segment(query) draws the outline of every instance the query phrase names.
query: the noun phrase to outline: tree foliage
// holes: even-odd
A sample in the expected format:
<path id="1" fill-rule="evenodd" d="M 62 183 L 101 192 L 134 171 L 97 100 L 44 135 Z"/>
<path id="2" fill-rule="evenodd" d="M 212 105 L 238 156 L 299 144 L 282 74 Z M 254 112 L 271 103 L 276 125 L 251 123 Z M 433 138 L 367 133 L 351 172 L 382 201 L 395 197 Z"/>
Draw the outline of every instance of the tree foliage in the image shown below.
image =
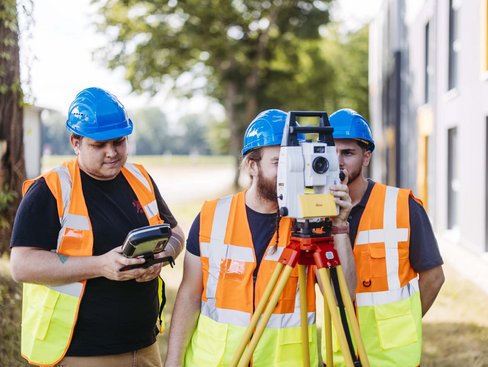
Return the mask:
<path id="1" fill-rule="evenodd" d="M 366 25 L 358 30 L 344 33 L 340 24 L 336 24 L 328 28 L 327 35 L 324 39 L 323 44 L 323 53 L 330 64 L 334 64 L 334 87 L 329 91 L 328 96 L 325 100 L 325 107 L 327 111 L 333 111 L 340 108 L 351 108 L 362 114 L 365 118 L 369 119 L 369 108 L 368 99 L 369 95 L 368 84 L 368 26 Z"/>
<path id="2" fill-rule="evenodd" d="M 19 36 L 16 2 L 15 0 L 1 0 L 0 5 L 0 125 L 0 196 L 4 205 L 0 206 L 0 223 L 12 223 L 16 208 L 20 199 L 21 185 L 25 177 L 25 167 L 23 145 L 23 125 L 22 94 L 20 79 L 19 44 L 18 40 Z M 8 249 L 8 241 L 10 237 L 10 226 L 1 226 L 0 231 L 0 254 Z"/>
<path id="3" fill-rule="evenodd" d="M 164 113 L 158 107 L 151 107 L 142 109 L 130 114 L 131 118 L 134 122 L 134 137 L 130 137 L 130 139 L 135 141 L 136 149 L 136 154 L 144 155 L 161 154 L 165 153 L 167 150 L 171 140 L 168 129 L 168 122 Z"/>
<path id="4" fill-rule="evenodd" d="M 126 77 L 135 91 L 150 91 L 155 94 L 163 83 L 170 82 L 183 95 L 189 95 L 197 89 L 214 98 L 224 106 L 230 129 L 230 152 L 238 157 L 243 133 L 250 120 L 262 109 L 289 105 L 291 100 L 311 106 L 304 102 L 304 91 L 318 104 L 327 79 L 325 63 L 316 45 L 307 42 L 319 39 L 319 28 L 329 21 L 329 0 L 250 0 L 246 1 L 206 0 L 139 1 L 135 0 L 92 0 L 99 5 L 101 17 L 98 22 L 100 30 L 107 35 L 110 46 L 102 49 L 100 55 L 111 68 L 125 67 Z M 317 67 L 318 74 L 305 73 L 302 66 L 308 63 Z M 308 93 L 318 86 L 317 93 Z"/>
<path id="5" fill-rule="evenodd" d="M 57 111 L 49 110 L 43 111 L 42 123 L 43 121 L 42 130 L 42 146 L 43 154 L 62 155 L 70 155 L 73 153 L 73 149 L 69 141 L 69 134 L 66 129 L 66 115 Z"/>
<path id="6" fill-rule="evenodd" d="M 173 145 L 173 151 L 177 154 L 191 154 L 206 155 L 211 153 L 207 140 L 206 125 L 207 125 L 200 115 L 194 114 L 190 114 L 182 117 L 178 120 L 178 134 L 175 138 L 175 142 Z"/>
<path id="7" fill-rule="evenodd" d="M 131 118 L 134 122 L 135 129 L 134 136 L 129 138 L 135 142 L 135 153 L 139 155 L 180 154 L 210 154 L 211 152 L 206 139 L 205 128 L 205 124 L 202 120 L 201 116 L 193 114 L 185 115 L 178 120 L 175 126 L 170 126 L 166 116 L 158 107 L 148 107 L 130 113 Z"/>

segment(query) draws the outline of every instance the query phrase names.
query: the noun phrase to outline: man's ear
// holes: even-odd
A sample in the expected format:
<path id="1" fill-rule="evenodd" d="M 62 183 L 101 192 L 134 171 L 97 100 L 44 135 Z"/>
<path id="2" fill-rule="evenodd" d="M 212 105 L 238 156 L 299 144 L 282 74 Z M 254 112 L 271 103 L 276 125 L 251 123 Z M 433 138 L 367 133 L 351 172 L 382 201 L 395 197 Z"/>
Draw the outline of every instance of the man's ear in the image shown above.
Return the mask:
<path id="1" fill-rule="evenodd" d="M 72 134 L 70 137 L 70 142 L 73 148 L 75 154 L 77 155 L 79 154 L 80 144 L 80 139 L 75 138 Z"/>
<path id="2" fill-rule="evenodd" d="M 254 160 L 249 159 L 247 163 L 248 165 L 248 172 L 251 177 L 254 177 L 258 175 L 258 162 Z"/>
<path id="3" fill-rule="evenodd" d="M 369 166 L 372 154 L 373 153 L 369 150 L 365 150 L 363 153 L 363 164 L 362 162 L 363 167 L 365 167 Z"/>

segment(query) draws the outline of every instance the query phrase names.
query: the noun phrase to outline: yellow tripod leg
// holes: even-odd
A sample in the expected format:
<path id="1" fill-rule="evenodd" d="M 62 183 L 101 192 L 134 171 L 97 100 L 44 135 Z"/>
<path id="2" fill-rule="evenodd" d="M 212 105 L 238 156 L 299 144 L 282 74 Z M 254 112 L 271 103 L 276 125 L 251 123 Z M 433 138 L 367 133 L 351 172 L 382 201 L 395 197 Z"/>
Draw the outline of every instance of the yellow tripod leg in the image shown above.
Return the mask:
<path id="1" fill-rule="evenodd" d="M 324 332 L 325 336 L 326 358 L 326 363 L 327 367 L 333 366 L 333 352 L 332 335 L 332 331 L 331 316 L 330 311 L 328 306 L 328 302 L 324 301 Z M 330 274 L 329 269 L 325 268 L 326 272 L 328 278 L 330 278 Z"/>
<path id="2" fill-rule="evenodd" d="M 307 288 L 306 265 L 298 265 L 299 283 L 300 309 L 301 328 L 302 340 L 302 345 L 303 367 L 310 367 L 309 337 L 308 330 L 308 315 L 307 292 Z"/>
<path id="3" fill-rule="evenodd" d="M 346 280 L 341 266 L 340 265 L 336 267 L 338 278 L 339 283 L 340 291 L 343 296 L 343 300 L 348 320 L 351 327 L 356 345 L 358 349 L 358 352 L 362 367 L 369 367 L 369 363 L 363 342 L 361 336 L 357 319 L 355 314 L 354 309 L 351 298 L 349 297 L 349 293 Z"/>
<path id="4" fill-rule="evenodd" d="M 318 272 L 322 285 L 324 293 L 324 297 L 328 304 L 332 322 L 336 330 L 346 366 L 349 367 L 353 367 L 353 361 L 350 353 L 349 352 L 349 348 L 345 334 L 336 305 L 335 297 L 334 297 L 332 288 L 330 282 L 330 278 L 325 268 L 319 268 Z M 349 297 L 349 294 L 346 295 Z"/>
<path id="5" fill-rule="evenodd" d="M 256 347 L 264 331 L 273 311 L 275 308 L 279 298 L 280 297 L 293 269 L 293 267 L 286 265 L 278 281 L 276 288 L 272 294 L 261 319 L 260 319 L 255 332 L 238 365 L 238 367 L 244 367 L 248 366 L 249 362 Z"/>
<path id="6" fill-rule="evenodd" d="M 252 316 L 251 320 L 235 353 L 231 362 L 230 366 L 236 366 L 241 358 L 246 347 L 253 334 L 257 324 L 269 299 L 270 295 L 274 288 L 276 284 L 280 274 L 285 264 L 278 262 L 275 269 L 273 273 L 258 305 Z"/>

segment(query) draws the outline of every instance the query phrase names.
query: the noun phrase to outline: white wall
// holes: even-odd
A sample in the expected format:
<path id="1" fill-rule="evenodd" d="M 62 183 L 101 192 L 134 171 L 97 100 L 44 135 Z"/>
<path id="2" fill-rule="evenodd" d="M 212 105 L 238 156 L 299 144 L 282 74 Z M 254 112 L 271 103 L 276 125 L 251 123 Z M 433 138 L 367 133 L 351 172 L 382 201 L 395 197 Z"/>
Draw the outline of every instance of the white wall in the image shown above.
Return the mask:
<path id="1" fill-rule="evenodd" d="M 431 107 L 433 114 L 433 128 L 429 140 L 430 150 L 428 180 L 429 209 L 436 231 L 457 243 L 478 253 L 485 253 L 486 231 L 486 195 L 487 177 L 486 166 L 488 99 L 488 72 L 482 69 L 486 41 L 483 31 L 487 21 L 486 17 L 485 0 L 459 0 L 455 2 L 459 8 L 459 18 L 458 88 L 448 91 L 449 4 L 447 0 L 406 1 L 405 21 L 406 25 L 405 34 L 401 35 L 408 42 L 407 61 L 404 66 L 408 71 L 408 78 L 401 81 L 406 91 L 402 96 L 402 108 L 408 111 L 402 118 L 403 129 L 417 120 L 422 110 Z M 370 37 L 370 104 L 374 134 L 385 134 L 381 129 L 382 90 L 384 82 L 382 75 L 388 67 L 384 60 L 393 51 L 381 39 L 387 37 L 384 33 L 387 15 L 403 0 L 386 0 L 380 13 L 371 24 Z M 448 188 L 448 129 L 457 127 L 458 137 L 458 170 L 459 174 L 458 211 L 458 227 L 451 231 L 447 230 L 448 207 L 447 202 Z M 425 27 L 428 20 L 431 25 L 434 69 L 434 93 L 429 105 L 424 105 Z M 381 179 L 386 168 L 380 149 L 380 154 L 375 153 L 373 171 L 375 179 Z M 408 138 L 415 140 L 417 132 Z M 412 156 L 403 159 L 417 159 Z M 376 119 L 380 125 L 376 126 Z"/>
<path id="2" fill-rule="evenodd" d="M 24 148 L 26 171 L 27 178 L 34 178 L 40 174 L 41 164 L 41 134 L 42 128 L 40 116 L 41 110 L 35 107 L 30 106 L 26 106 L 23 111 L 24 115 L 23 127 L 24 131 L 23 137 L 24 143 Z"/>
<path id="3" fill-rule="evenodd" d="M 438 96 L 436 112 L 438 129 L 438 140 L 437 157 L 438 175 L 444 179 L 437 182 L 437 195 L 446 200 L 438 200 L 436 209 L 438 213 L 446 213 L 446 215 L 440 215 L 436 224 L 442 230 L 447 230 L 447 129 L 457 127 L 459 145 L 458 149 L 459 155 L 458 165 L 459 173 L 458 229 L 451 234 L 462 239 L 463 245 L 479 251 L 484 251 L 485 231 L 485 214 L 486 174 L 485 170 L 486 148 L 486 124 L 488 93 L 488 83 L 483 77 L 480 65 L 481 61 L 481 21 L 487 21 L 480 17 L 482 0 L 459 1 L 459 38 L 460 44 L 458 78 L 458 88 L 448 91 L 448 2 L 439 2 L 438 13 L 439 22 L 438 35 Z"/>

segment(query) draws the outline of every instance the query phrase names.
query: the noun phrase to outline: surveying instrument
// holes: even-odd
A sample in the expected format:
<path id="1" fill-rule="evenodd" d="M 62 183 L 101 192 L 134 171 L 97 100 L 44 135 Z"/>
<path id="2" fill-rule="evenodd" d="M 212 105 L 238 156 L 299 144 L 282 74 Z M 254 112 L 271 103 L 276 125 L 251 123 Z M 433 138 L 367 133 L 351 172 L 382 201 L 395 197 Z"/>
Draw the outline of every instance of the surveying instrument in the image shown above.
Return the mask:
<path id="1" fill-rule="evenodd" d="M 326 112 L 304 111 L 292 111 L 288 113 L 281 145 L 278 167 L 277 188 L 279 216 L 293 218 L 293 226 L 289 244 L 284 249 L 241 342 L 234 355 L 231 363 L 232 367 L 247 367 L 258 343 L 276 306 L 294 267 L 298 266 L 301 332 L 303 360 L 303 366 L 310 367 L 310 361 L 306 284 L 306 268 L 315 264 L 324 296 L 324 326 L 326 338 L 326 367 L 333 367 L 332 334 L 332 324 L 336 331 L 346 367 L 370 367 L 361 337 L 358 324 L 338 255 L 335 249 L 332 234 L 332 223 L 329 218 L 338 214 L 338 208 L 329 189 L 331 185 L 339 184 L 341 180 L 338 160 L 332 135 L 333 129 L 330 125 Z M 299 126 L 296 117 L 319 117 L 319 126 Z M 318 134 L 317 142 L 298 140 L 301 134 Z M 355 352 L 350 330 L 352 330 L 357 351 Z"/>

